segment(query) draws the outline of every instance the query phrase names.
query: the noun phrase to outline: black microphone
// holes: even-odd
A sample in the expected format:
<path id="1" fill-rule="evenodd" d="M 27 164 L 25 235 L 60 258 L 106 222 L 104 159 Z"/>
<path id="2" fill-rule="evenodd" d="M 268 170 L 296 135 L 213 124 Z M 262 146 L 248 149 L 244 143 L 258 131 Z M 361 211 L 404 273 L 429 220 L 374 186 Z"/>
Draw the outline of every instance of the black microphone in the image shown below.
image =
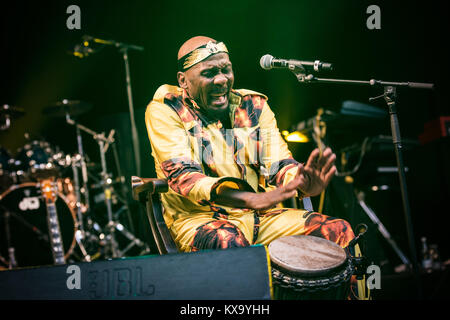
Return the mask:
<path id="1" fill-rule="evenodd" d="M 302 61 L 291 59 L 281 59 L 275 58 L 267 53 L 266 55 L 262 56 L 260 60 L 260 65 L 263 69 L 268 70 L 275 68 L 286 68 L 291 70 L 300 69 L 305 69 L 306 67 L 313 68 L 317 72 L 325 70 L 332 70 L 333 68 L 331 63 L 322 62 L 318 60 L 314 61 L 315 62 L 309 61 Z"/>

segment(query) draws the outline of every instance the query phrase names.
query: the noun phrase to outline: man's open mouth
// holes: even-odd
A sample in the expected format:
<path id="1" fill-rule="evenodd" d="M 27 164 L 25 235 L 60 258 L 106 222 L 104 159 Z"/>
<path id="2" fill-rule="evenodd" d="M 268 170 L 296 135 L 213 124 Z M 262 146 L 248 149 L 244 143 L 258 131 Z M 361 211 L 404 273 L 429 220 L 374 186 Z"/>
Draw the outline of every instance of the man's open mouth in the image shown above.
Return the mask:
<path id="1" fill-rule="evenodd" d="M 227 99 L 228 93 L 226 92 L 222 93 L 216 93 L 210 94 L 211 98 L 211 104 L 215 105 L 220 106 L 226 103 L 227 101 Z"/>

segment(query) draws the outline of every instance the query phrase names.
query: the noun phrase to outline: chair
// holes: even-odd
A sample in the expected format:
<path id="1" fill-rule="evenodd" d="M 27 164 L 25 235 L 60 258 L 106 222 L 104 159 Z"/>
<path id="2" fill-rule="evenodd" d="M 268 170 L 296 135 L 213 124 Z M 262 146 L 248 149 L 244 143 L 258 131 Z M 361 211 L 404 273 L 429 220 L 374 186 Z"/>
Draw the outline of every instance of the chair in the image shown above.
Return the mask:
<path id="1" fill-rule="evenodd" d="M 148 219 L 152 231 L 152 235 L 158 250 L 159 254 L 168 254 L 177 253 L 178 249 L 167 226 L 163 217 L 163 209 L 160 197 L 160 193 L 164 193 L 168 191 L 168 185 L 167 180 L 163 179 L 149 178 L 141 178 L 136 176 L 132 176 L 132 190 L 133 198 L 145 205 Z"/>
<path id="2" fill-rule="evenodd" d="M 148 178 L 143 178 L 135 176 L 132 176 L 132 193 L 134 199 L 140 202 L 145 206 L 147 215 L 152 232 L 153 239 L 156 245 L 159 254 L 170 254 L 179 252 L 177 245 L 175 243 L 163 217 L 163 207 L 161 201 L 160 194 L 168 191 L 168 184 L 166 179 Z M 310 198 L 308 197 L 302 199 L 304 209 L 311 211 L 313 210 Z"/>

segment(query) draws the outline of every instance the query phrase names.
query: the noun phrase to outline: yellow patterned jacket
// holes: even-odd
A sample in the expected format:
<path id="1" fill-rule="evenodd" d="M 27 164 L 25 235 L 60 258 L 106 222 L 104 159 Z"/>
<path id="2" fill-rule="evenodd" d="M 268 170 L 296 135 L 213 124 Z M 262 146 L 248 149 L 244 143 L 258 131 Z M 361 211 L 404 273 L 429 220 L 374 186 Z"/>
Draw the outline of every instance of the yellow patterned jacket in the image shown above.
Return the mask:
<path id="1" fill-rule="evenodd" d="M 278 129 L 275 117 L 269 106 L 265 95 L 253 91 L 241 89 L 232 90 L 230 101 L 230 116 L 232 129 L 225 129 L 220 121 L 208 119 L 196 103 L 188 97 L 186 91 L 176 86 L 161 85 L 146 109 L 145 120 L 158 178 L 168 179 L 169 191 L 162 195 L 165 219 L 169 229 L 174 220 L 198 213 L 217 212 L 232 214 L 248 211 L 248 209 L 238 209 L 221 206 L 214 203 L 214 197 L 220 188 L 231 188 L 257 192 L 263 192 L 278 186 L 284 185 L 294 177 L 297 171 L 298 162 L 294 160 Z"/>

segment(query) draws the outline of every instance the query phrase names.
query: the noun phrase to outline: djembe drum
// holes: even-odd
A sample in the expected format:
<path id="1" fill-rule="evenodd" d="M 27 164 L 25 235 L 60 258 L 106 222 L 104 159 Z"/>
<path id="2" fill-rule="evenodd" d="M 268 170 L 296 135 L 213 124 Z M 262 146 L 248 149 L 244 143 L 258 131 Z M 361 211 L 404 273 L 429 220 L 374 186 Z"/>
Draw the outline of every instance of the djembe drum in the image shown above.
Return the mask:
<path id="1" fill-rule="evenodd" d="M 272 265 L 272 274 L 274 293 L 274 299 L 279 300 L 343 300 L 348 297 L 350 288 L 350 279 L 353 273 L 353 266 L 344 249 L 338 245 L 328 240 L 313 236 L 287 236 L 274 240 L 268 247 L 270 257 Z"/>

